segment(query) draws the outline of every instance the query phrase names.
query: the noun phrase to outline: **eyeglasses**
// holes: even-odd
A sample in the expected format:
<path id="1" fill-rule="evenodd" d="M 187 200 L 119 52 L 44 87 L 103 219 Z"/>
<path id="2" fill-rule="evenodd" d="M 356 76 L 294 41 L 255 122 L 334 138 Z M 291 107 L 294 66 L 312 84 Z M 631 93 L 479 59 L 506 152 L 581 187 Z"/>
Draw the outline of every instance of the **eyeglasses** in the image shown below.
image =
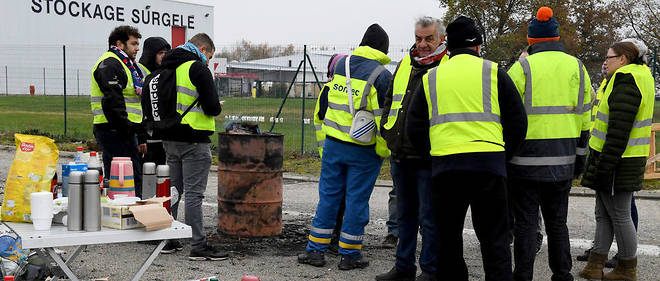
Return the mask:
<path id="1" fill-rule="evenodd" d="M 606 56 L 604 60 L 606 61 L 612 58 L 620 57 L 622 55 L 617 55 L 615 56 Z"/>

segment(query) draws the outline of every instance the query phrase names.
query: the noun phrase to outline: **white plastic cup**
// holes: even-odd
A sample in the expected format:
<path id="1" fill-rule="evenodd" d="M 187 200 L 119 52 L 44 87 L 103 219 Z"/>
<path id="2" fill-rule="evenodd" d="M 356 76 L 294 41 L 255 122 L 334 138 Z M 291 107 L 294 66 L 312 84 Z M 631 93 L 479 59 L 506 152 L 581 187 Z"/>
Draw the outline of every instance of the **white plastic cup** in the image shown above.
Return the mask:
<path id="1" fill-rule="evenodd" d="M 32 218 L 34 229 L 38 231 L 47 231 L 51 229 L 52 218 Z"/>

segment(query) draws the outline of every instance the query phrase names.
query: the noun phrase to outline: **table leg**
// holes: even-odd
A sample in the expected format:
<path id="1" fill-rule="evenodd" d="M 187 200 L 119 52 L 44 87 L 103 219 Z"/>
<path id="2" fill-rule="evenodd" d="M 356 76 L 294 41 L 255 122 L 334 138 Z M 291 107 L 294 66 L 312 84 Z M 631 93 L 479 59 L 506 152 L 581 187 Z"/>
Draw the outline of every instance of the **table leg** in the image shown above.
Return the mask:
<path id="1" fill-rule="evenodd" d="M 80 280 L 76 277 L 68 266 L 55 251 L 52 247 L 48 247 L 50 248 L 45 248 L 51 257 L 58 265 L 64 272 L 71 281 L 78 281 Z"/>
<path id="2" fill-rule="evenodd" d="M 77 246 L 73 253 L 69 256 L 65 262 L 67 265 L 71 263 L 83 250 L 87 248 L 87 245 L 80 245 L 82 246 Z M 59 279 L 59 275 L 55 274 L 51 280 L 52 281 L 58 281 Z"/>
<path id="3" fill-rule="evenodd" d="M 149 267 L 160 253 L 160 252 L 164 247 L 167 241 L 168 240 L 162 240 L 157 246 L 138 271 L 134 276 L 131 281 L 138 281 L 147 270 Z"/>

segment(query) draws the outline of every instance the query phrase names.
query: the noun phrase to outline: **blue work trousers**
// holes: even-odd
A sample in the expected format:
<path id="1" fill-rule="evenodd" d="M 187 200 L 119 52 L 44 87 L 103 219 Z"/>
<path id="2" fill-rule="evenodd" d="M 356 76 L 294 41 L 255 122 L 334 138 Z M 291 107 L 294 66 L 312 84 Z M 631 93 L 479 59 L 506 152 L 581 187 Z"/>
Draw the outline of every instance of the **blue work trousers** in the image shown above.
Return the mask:
<path id="1" fill-rule="evenodd" d="M 345 212 L 339 240 L 339 253 L 344 256 L 357 257 L 361 256 L 362 240 L 364 228 L 369 221 L 369 200 L 382 165 L 382 159 L 376 154 L 373 146 L 358 146 L 339 142 L 328 138 L 325 142 L 319 186 L 319 201 L 312 224 L 307 247 L 307 251 L 315 250 L 325 252 L 329 245 L 338 214 L 341 201 L 345 193 Z"/>

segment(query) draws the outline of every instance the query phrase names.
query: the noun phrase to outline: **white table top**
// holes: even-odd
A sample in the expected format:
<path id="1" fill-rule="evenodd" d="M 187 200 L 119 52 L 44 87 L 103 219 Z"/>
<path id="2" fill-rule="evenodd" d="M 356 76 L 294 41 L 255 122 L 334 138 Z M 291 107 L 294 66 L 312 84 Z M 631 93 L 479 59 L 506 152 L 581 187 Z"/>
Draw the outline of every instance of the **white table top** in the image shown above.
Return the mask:
<path id="1" fill-rule="evenodd" d="M 25 249 L 87 245 L 155 240 L 176 239 L 192 238 L 192 232 L 191 227 L 182 223 L 174 220 L 170 228 L 153 231 L 145 231 L 144 227 L 135 229 L 121 230 L 102 227 L 101 231 L 94 232 L 76 231 L 68 231 L 66 226 L 53 224 L 49 231 L 38 231 L 34 230 L 33 225 L 29 223 L 3 222 L 15 231 L 22 238 L 22 247 Z"/>

